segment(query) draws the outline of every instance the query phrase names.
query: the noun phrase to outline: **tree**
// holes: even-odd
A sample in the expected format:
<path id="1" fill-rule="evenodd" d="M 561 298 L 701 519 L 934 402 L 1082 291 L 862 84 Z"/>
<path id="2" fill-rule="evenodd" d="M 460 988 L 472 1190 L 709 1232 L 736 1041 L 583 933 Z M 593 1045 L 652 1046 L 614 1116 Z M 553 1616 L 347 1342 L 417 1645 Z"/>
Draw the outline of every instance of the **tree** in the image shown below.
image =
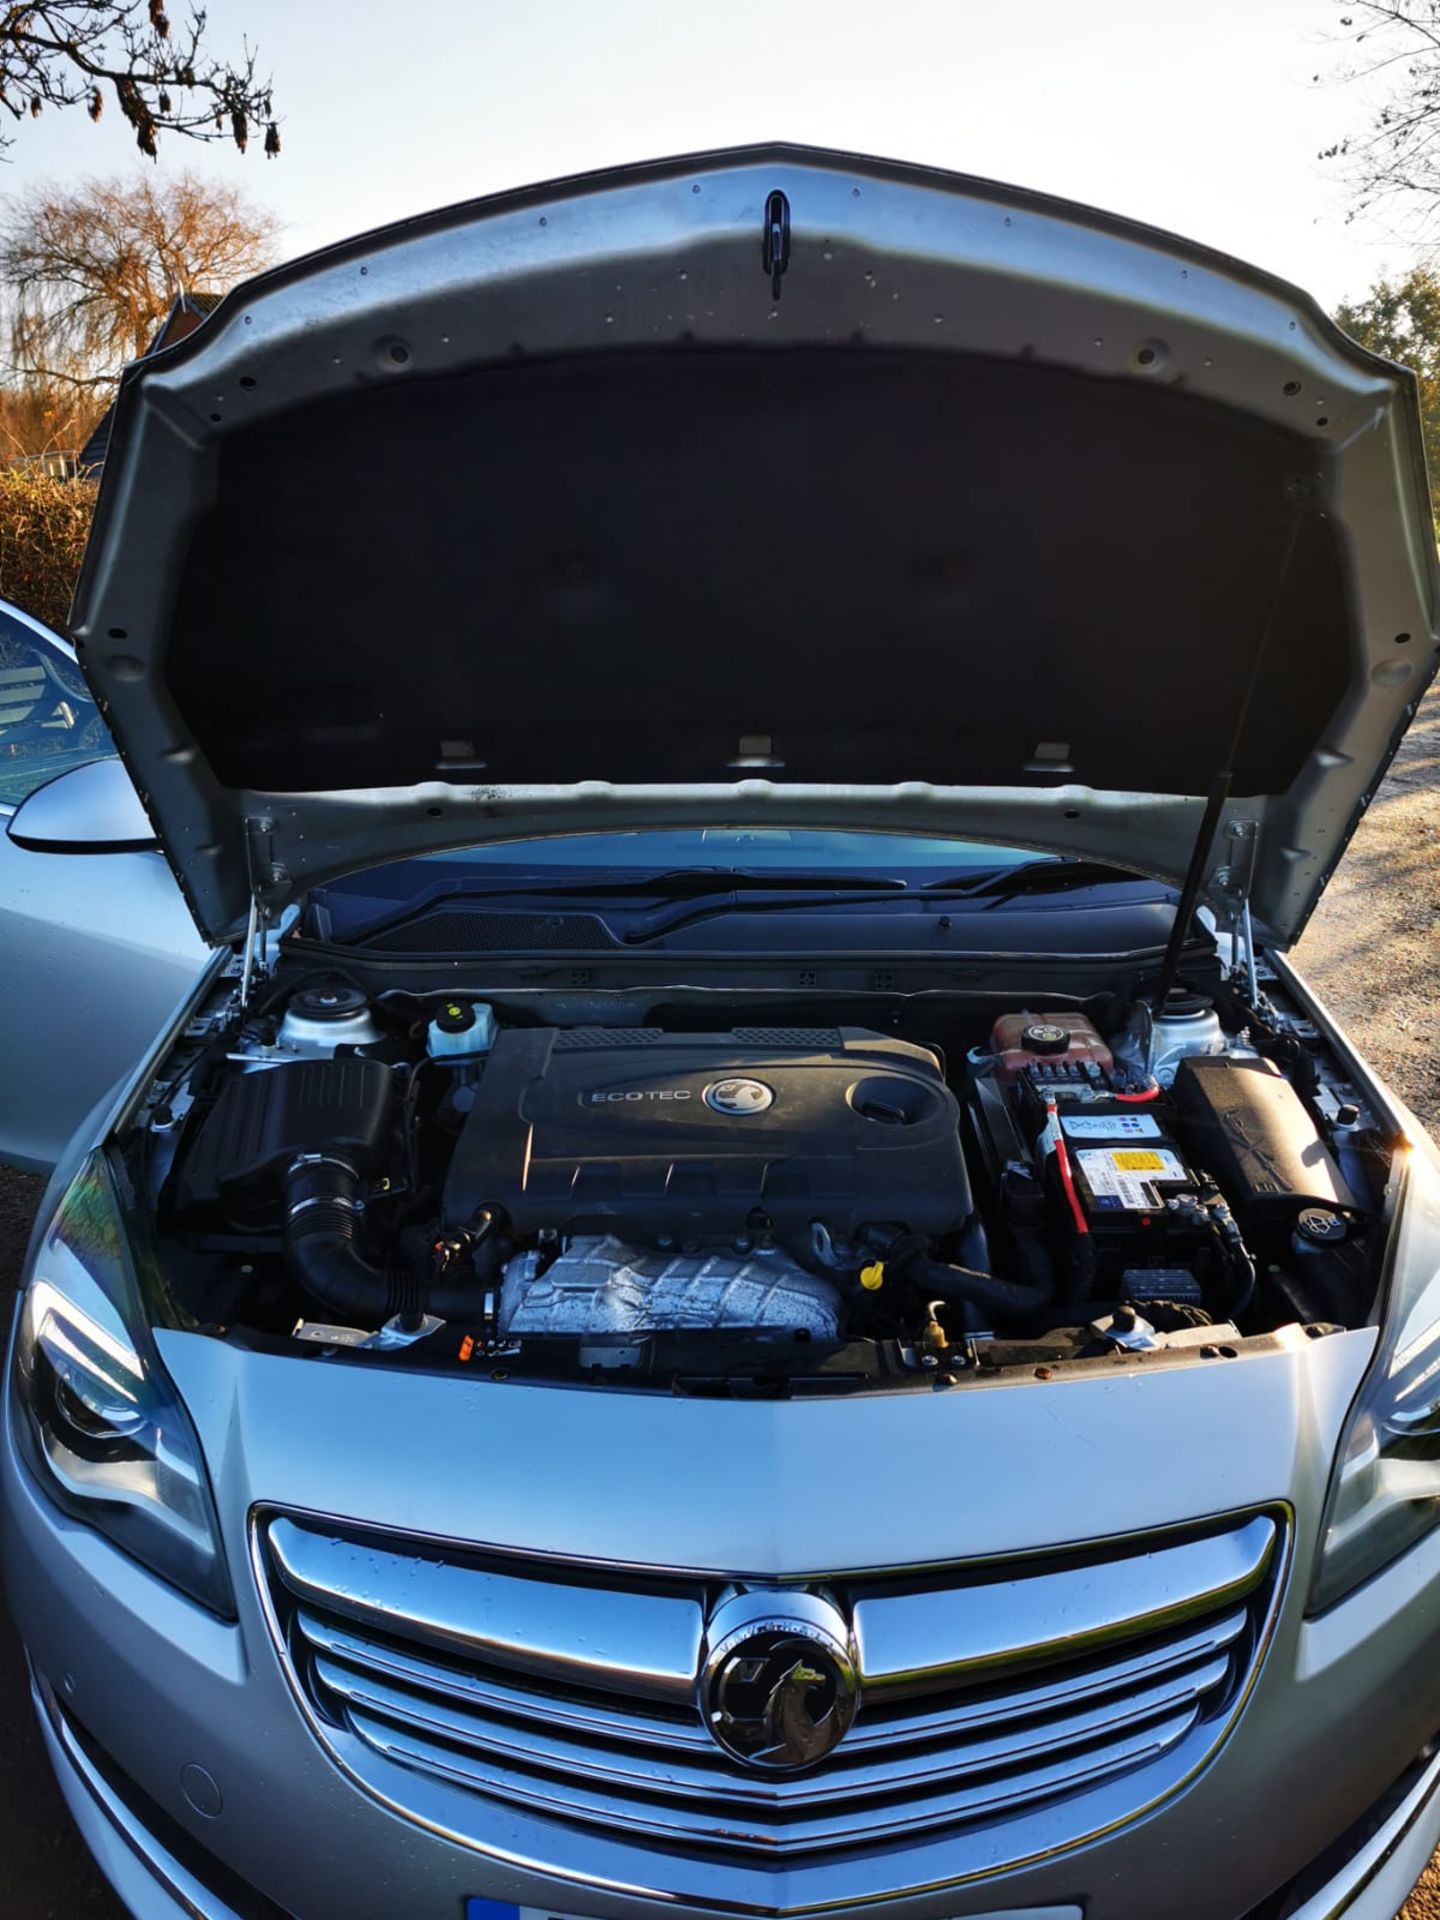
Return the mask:
<path id="1" fill-rule="evenodd" d="M 1414 369 L 1419 383 L 1422 425 L 1429 471 L 1432 514 L 1440 527 L 1440 274 L 1421 264 L 1396 281 L 1381 279 L 1361 301 L 1340 306 L 1335 316 L 1340 326 L 1367 348 Z"/>
<path id="2" fill-rule="evenodd" d="M 208 181 L 188 172 L 171 177 L 147 172 L 131 177 L 85 181 L 73 186 L 43 184 L 12 200 L 0 218 L 0 278 L 8 290 L 11 370 L 25 379 L 103 388 L 116 382 L 123 364 L 143 354 L 179 292 L 222 291 L 270 263 L 279 223 L 233 185 Z"/>
<path id="3" fill-rule="evenodd" d="M 39 115 L 46 105 L 63 109 L 84 105 L 93 121 L 102 118 L 107 95 L 112 97 L 144 154 L 154 159 L 162 132 L 204 140 L 231 139 L 243 153 L 252 133 L 263 127 L 266 156 L 279 154 L 280 142 L 270 80 L 258 78 L 255 52 L 246 42 L 238 60 L 217 59 L 207 51 L 207 13 L 195 6 L 178 33 L 172 24 L 166 0 L 33 0 L 28 4 L 0 4 L 0 105 L 16 123 Z M 14 134 L 0 135 L 0 150 L 13 142 Z"/>

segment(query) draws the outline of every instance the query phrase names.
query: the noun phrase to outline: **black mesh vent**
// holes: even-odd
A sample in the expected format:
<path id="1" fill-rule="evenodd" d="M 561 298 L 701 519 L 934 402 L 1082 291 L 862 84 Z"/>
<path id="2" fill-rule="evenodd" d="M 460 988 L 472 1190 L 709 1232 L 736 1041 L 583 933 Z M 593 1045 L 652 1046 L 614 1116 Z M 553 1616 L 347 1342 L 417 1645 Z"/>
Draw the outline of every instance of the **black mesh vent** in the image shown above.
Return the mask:
<path id="1" fill-rule="evenodd" d="M 369 951 L 413 954 L 538 951 L 580 951 L 612 948 L 616 943 L 601 920 L 592 915 L 572 914 L 503 913 L 452 908 L 376 934 L 361 943 Z"/>
<path id="2" fill-rule="evenodd" d="M 802 1027 L 738 1027 L 729 1036 L 738 1046 L 767 1050 L 792 1050 L 816 1052 L 838 1052 L 844 1047 L 840 1030 Z M 556 1052 L 600 1047 L 627 1048 L 683 1043 L 684 1037 L 666 1029 L 585 1026 L 562 1030 L 554 1042 Z"/>
<path id="3" fill-rule="evenodd" d="M 555 1039 L 554 1048 L 556 1052 L 600 1048 L 630 1048 L 650 1046 L 664 1042 L 671 1037 L 662 1029 L 585 1026 L 560 1031 Z"/>
<path id="4" fill-rule="evenodd" d="M 811 1054 L 837 1054 L 845 1044 L 837 1027 L 736 1027 L 730 1038 L 737 1045 Z M 555 1039 L 555 1053 L 562 1054 L 593 1046 L 674 1046 L 680 1038 L 665 1027 L 567 1027 Z"/>
<path id="5" fill-rule="evenodd" d="M 839 1051 L 843 1046 L 842 1034 L 836 1029 L 806 1028 L 799 1027 L 789 1028 L 741 1027 L 734 1030 L 734 1039 L 742 1044 L 759 1048 L 772 1048 L 830 1052 Z"/>

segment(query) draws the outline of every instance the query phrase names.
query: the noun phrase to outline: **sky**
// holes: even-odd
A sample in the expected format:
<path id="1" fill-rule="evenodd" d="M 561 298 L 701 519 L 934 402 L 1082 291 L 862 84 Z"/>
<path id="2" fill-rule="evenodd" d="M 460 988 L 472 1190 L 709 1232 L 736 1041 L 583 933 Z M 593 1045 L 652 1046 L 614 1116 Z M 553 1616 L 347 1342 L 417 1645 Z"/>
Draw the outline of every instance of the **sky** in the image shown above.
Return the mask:
<path id="1" fill-rule="evenodd" d="M 621 162 L 761 140 L 795 140 L 947 167 L 1061 195 L 1162 226 L 1284 275 L 1332 306 L 1414 257 L 1398 237 L 1375 222 L 1346 224 L 1343 188 L 1317 151 L 1365 122 L 1365 94 L 1312 76 L 1335 68 L 1339 0 L 707 0 L 207 0 L 213 48 L 227 52 L 248 36 L 274 78 L 285 151 L 277 160 L 172 138 L 161 145 L 161 168 L 190 167 L 238 181 L 282 220 L 281 252 L 295 254 L 416 211 L 500 189 Z M 144 166 L 112 105 L 98 127 L 78 111 L 24 123 L 0 178 L 0 194 L 39 178 L 65 179 Z"/>

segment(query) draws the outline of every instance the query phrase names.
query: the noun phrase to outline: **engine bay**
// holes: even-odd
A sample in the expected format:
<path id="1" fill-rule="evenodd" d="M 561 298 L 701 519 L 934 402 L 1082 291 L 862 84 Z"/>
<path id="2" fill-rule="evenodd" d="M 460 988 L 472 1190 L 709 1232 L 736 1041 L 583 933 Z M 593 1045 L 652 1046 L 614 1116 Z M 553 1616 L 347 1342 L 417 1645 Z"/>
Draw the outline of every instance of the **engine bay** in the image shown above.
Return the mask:
<path id="1" fill-rule="evenodd" d="M 582 1019 L 543 996 L 370 986 L 353 975 L 284 966 L 245 1007 L 227 999 L 193 1021 L 167 1075 L 149 1089 L 131 1171 L 151 1200 L 176 1319 L 222 1337 L 317 1355 L 489 1367 L 495 1377 L 588 1378 L 685 1391 L 780 1393 L 864 1388 L 1142 1354 L 1233 1354 L 1237 1342 L 1300 1326 L 1308 1335 L 1365 1321 L 1374 1299 L 1390 1141 L 1312 1024 L 1276 990 L 1254 1005 L 1218 976 L 1212 993 L 1178 990 L 1158 1009 L 1141 995 L 894 996 L 888 1004 L 681 1005 L 596 995 Z"/>

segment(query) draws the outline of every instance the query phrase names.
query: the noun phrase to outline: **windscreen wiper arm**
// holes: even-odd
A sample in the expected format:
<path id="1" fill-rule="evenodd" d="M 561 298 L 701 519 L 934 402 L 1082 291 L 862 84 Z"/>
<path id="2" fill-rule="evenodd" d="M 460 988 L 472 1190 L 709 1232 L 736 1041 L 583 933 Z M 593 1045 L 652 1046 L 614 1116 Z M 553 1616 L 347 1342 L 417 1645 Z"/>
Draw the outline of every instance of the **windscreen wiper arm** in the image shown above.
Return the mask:
<path id="1" fill-rule="evenodd" d="M 907 906 L 922 906 L 927 898 L 984 899 L 995 904 L 1026 893 L 1067 890 L 1099 884 L 1143 880 L 1145 876 L 1100 863 L 1041 859 L 1014 867 L 986 869 L 978 880 L 974 875 L 930 881 L 918 890 L 908 892 Z M 816 881 L 816 891 L 807 895 L 787 888 L 768 897 L 758 894 L 740 899 L 703 899 L 673 912 L 663 912 L 644 923 L 626 929 L 622 937 L 627 944 L 641 943 L 737 909 L 747 912 L 804 909 L 827 905 L 889 904 L 892 894 L 868 890 L 888 883 L 868 881 L 863 892 L 852 878 L 830 899 L 823 898 L 823 889 L 837 883 Z"/>
<path id="2" fill-rule="evenodd" d="M 675 910 L 665 910 L 624 930 L 622 937 L 627 944 L 642 943 L 735 910 L 750 912 L 812 909 L 834 905 L 890 904 L 896 890 L 907 891 L 904 881 L 871 880 L 861 883 L 849 879 L 838 884 L 831 880 L 799 891 L 789 884 L 766 892 L 745 893 L 743 897 L 730 893 L 700 899 Z"/>

